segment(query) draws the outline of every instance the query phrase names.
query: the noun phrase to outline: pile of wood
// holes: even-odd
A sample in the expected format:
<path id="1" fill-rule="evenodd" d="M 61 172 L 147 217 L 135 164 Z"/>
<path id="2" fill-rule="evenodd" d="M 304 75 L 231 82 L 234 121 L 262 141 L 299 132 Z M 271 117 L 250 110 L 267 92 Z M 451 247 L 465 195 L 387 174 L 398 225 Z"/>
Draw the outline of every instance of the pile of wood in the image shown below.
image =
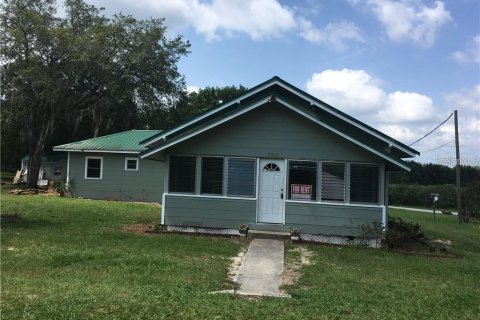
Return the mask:
<path id="1" fill-rule="evenodd" d="M 44 192 L 44 190 L 36 189 L 13 189 L 8 193 L 15 195 L 34 195 L 39 193 L 40 192 Z"/>

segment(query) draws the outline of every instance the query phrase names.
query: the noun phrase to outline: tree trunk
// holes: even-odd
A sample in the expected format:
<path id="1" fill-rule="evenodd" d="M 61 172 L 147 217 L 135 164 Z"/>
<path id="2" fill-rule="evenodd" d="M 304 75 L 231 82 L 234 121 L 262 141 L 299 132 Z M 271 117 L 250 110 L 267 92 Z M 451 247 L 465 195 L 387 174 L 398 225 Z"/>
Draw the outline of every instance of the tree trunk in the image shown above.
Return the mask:
<path id="1" fill-rule="evenodd" d="M 37 127 L 37 111 L 35 107 L 32 107 L 29 116 L 28 126 L 29 144 L 29 160 L 27 180 L 27 184 L 29 188 L 36 188 L 37 186 L 38 177 L 41 164 L 42 148 L 38 148 L 39 138 Z"/>

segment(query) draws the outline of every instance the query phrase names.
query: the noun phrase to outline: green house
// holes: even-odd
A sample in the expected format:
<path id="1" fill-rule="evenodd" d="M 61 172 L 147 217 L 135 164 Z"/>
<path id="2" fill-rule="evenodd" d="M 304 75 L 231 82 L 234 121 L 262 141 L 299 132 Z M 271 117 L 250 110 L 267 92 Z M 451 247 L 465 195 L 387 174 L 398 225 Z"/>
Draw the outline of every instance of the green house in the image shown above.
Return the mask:
<path id="1" fill-rule="evenodd" d="M 138 143 L 162 132 L 158 130 L 132 130 L 56 146 L 52 150 L 67 152 L 66 180 L 71 184 L 76 197 L 111 200 L 152 202 L 161 202 L 163 192 L 164 162 L 140 158 L 139 154 L 147 149 Z"/>
<path id="2" fill-rule="evenodd" d="M 413 158 L 418 152 L 278 78 L 274 77 L 248 91 L 240 97 L 216 107 L 170 130 L 158 133 L 140 142 L 147 150 L 140 152 L 140 158 L 165 162 L 161 223 L 175 230 L 197 229 L 224 230 L 237 230 L 242 225 L 248 225 L 250 229 L 283 230 L 295 228 L 305 235 L 357 236 L 361 225 L 376 221 L 386 224 L 387 215 L 387 188 L 389 171 L 410 170 L 402 158 Z"/>

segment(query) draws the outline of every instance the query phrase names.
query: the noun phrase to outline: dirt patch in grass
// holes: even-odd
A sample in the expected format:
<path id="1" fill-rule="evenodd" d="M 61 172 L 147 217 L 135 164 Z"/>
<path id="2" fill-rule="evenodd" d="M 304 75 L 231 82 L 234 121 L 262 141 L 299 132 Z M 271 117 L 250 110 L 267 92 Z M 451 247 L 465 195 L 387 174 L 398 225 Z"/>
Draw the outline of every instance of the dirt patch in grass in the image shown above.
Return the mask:
<path id="1" fill-rule="evenodd" d="M 141 235 L 152 234 L 152 233 L 148 232 L 151 230 L 150 227 L 152 225 L 152 221 L 143 221 L 145 222 L 134 224 L 128 225 L 123 227 L 123 229 L 124 231 Z"/>
<path id="2" fill-rule="evenodd" d="M 314 253 L 305 246 L 298 246 L 298 247 L 291 249 L 289 253 L 286 256 L 284 268 L 281 279 L 281 287 L 287 285 L 291 285 L 295 283 L 302 275 L 302 267 L 312 264 L 311 259 Z"/>

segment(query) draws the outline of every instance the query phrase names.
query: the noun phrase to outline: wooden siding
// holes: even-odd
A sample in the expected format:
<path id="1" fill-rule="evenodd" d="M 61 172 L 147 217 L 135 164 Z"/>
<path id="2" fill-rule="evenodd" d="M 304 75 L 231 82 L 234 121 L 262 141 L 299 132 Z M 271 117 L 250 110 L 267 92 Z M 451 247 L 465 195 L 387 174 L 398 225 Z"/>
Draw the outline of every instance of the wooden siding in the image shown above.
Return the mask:
<path id="1" fill-rule="evenodd" d="M 165 164 L 162 162 L 144 159 L 139 160 L 139 171 L 125 171 L 125 157 L 139 157 L 134 154 L 81 153 L 70 152 L 70 162 L 69 171 L 70 181 L 74 190 L 75 196 L 94 199 L 152 202 L 161 202 L 163 193 Z M 102 179 L 85 179 L 85 159 L 87 156 L 92 157 L 103 157 L 103 170 Z"/>
<path id="2" fill-rule="evenodd" d="M 192 196 L 179 196 L 168 194 L 165 197 L 165 224 L 170 225 L 183 225 L 203 227 L 224 228 L 238 228 L 243 224 L 255 224 L 256 220 L 256 200 L 200 197 Z"/>
<path id="3" fill-rule="evenodd" d="M 187 154 L 233 156 L 242 156 L 267 158 L 354 161 L 384 163 L 382 159 L 358 146 L 281 105 L 266 105 L 203 133 L 168 149 L 169 154 Z"/>
<path id="4" fill-rule="evenodd" d="M 382 207 L 368 207 L 311 203 L 295 203 L 287 202 L 285 210 L 286 220 L 286 225 L 299 229 L 304 233 L 330 235 L 351 236 L 360 235 L 360 225 L 372 223 L 374 221 L 382 222 Z"/>

